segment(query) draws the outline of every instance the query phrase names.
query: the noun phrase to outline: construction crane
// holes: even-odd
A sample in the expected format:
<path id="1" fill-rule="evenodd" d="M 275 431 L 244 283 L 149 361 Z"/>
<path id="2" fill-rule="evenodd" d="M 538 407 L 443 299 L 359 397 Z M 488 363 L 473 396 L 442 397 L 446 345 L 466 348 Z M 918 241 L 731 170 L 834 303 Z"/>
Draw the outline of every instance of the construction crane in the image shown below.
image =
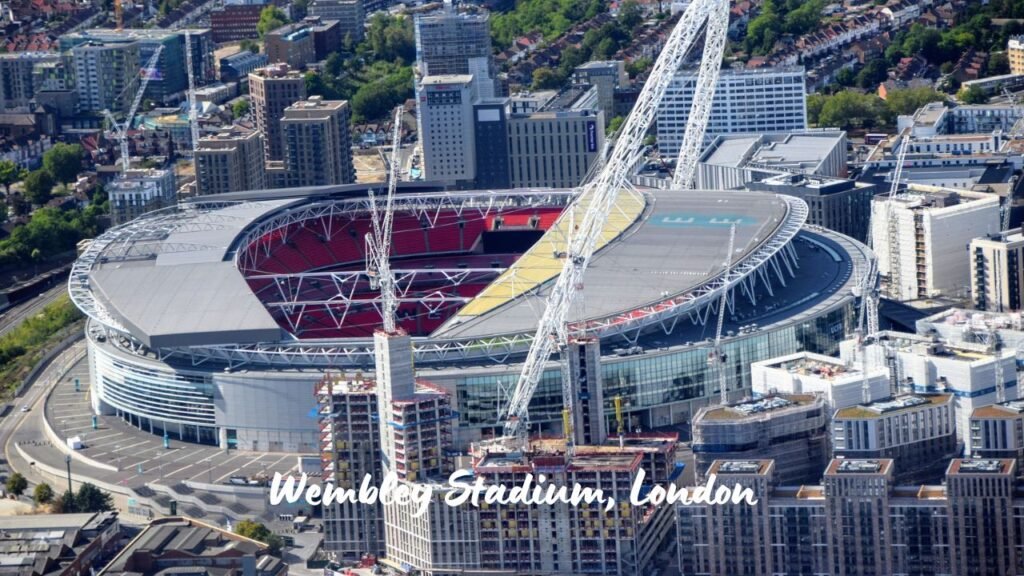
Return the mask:
<path id="1" fill-rule="evenodd" d="M 121 31 L 123 28 L 123 9 L 122 0 L 114 0 L 114 9 L 116 26 L 116 30 Z"/>
<path id="2" fill-rule="evenodd" d="M 158 45 L 145 66 L 140 72 L 141 76 L 139 88 L 125 118 L 124 125 L 120 125 L 109 110 L 104 110 L 103 113 L 110 123 L 119 142 L 122 168 L 122 174 L 126 173 L 130 168 L 129 148 L 127 134 L 144 94 L 149 81 L 156 67 L 160 55 L 163 49 L 163 45 Z"/>
<path id="3" fill-rule="evenodd" d="M 694 90 L 694 94 L 673 178 L 673 189 L 680 190 L 691 189 L 694 184 L 694 177 L 700 154 L 704 147 L 705 132 L 710 116 L 714 94 L 718 81 L 727 38 L 729 23 L 729 0 L 714 0 L 707 3 L 707 23 L 704 49 Z"/>
<path id="4" fill-rule="evenodd" d="M 728 398 L 725 365 L 726 357 L 721 348 L 721 340 L 726 312 L 727 298 L 729 291 L 727 286 L 723 286 L 718 308 L 716 331 L 712 350 L 708 357 L 708 364 L 719 383 L 720 403 L 724 405 L 728 404 Z M 728 278 L 731 271 L 735 243 L 736 225 L 733 224 L 730 229 L 730 233 L 726 257 L 723 267 L 723 277 Z"/>
<path id="5" fill-rule="evenodd" d="M 1000 352 L 1002 347 L 998 332 L 995 327 L 991 327 L 987 339 L 987 353 L 993 356 L 994 363 L 996 394 L 996 403 L 1002 403 L 1006 401 L 1005 382 L 1004 372 L 1002 364 L 1002 360 Z"/>
<path id="6" fill-rule="evenodd" d="M 188 117 L 192 149 L 193 155 L 198 147 L 199 134 L 197 105 L 195 91 L 195 84 L 191 35 L 190 30 L 185 30 L 185 46 L 188 84 L 188 104 L 189 106 Z"/>
<path id="7" fill-rule="evenodd" d="M 888 239 L 888 251 L 889 271 L 888 286 L 889 296 L 897 301 L 902 299 L 900 239 L 898 222 L 895 212 L 895 201 L 902 176 L 903 169 L 907 152 L 910 147 L 909 136 L 899 136 L 894 146 L 898 143 L 900 147 L 898 152 L 886 205 L 886 220 Z"/>
<path id="8" fill-rule="evenodd" d="M 527 430 L 526 422 L 528 405 L 535 392 L 546 364 L 553 352 L 568 341 L 568 317 L 577 295 L 583 288 L 584 275 L 609 215 L 623 189 L 630 188 L 629 171 L 642 151 L 642 142 L 656 114 L 658 106 L 674 76 L 693 46 L 712 7 L 723 0 L 695 0 L 686 9 L 669 36 L 608 158 L 595 178 L 584 185 L 574 204 L 567 208 L 566 218 L 571 218 L 575 209 L 586 206 L 585 213 L 573 222 L 562 268 L 547 296 L 544 310 L 515 388 L 510 399 L 504 424 L 505 439 L 515 439 L 521 447 L 525 443 Z M 572 384 L 563 381 L 563 398 L 571 411 L 572 390 L 566 389 Z M 704 94 L 694 93 L 695 101 L 704 98 Z M 710 27 L 708 31 L 717 33 L 718 27 Z"/>
<path id="9" fill-rule="evenodd" d="M 617 425 L 617 435 L 619 439 L 620 449 L 624 444 L 624 436 L 625 430 L 622 406 L 623 406 L 622 398 L 620 395 L 616 395 L 613 400 L 613 402 L 615 413 L 615 417 Z"/>
<path id="10" fill-rule="evenodd" d="M 397 308 L 393 273 L 390 268 L 390 258 L 393 218 L 394 214 L 393 203 L 399 175 L 402 108 L 398 107 L 395 112 L 392 139 L 392 145 L 385 203 L 383 215 L 378 207 L 375 193 L 372 186 L 368 190 L 371 211 L 372 231 L 366 235 L 367 272 L 372 288 L 381 290 L 381 313 L 384 330 L 389 334 L 396 333 L 396 320 L 395 315 Z"/>

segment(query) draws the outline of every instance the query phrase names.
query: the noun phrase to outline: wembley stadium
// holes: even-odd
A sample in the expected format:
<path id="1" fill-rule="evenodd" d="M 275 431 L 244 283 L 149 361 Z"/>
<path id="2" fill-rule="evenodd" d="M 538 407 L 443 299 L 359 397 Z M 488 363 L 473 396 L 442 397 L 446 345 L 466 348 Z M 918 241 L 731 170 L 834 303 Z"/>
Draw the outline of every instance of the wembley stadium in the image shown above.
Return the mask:
<path id="1" fill-rule="evenodd" d="M 87 332 L 94 410 L 117 415 L 142 429 L 185 441 L 262 451 L 314 452 L 316 448 L 314 385 L 324 372 L 373 373 L 372 334 L 380 323 L 379 294 L 367 272 L 365 238 L 372 226 L 366 184 L 322 188 L 234 193 L 198 199 L 106 231 L 83 250 L 68 281 L 71 298 L 89 318 Z M 749 386 L 749 363 L 803 350 L 832 354 L 856 324 L 854 285 L 870 254 L 866 247 L 838 233 L 806 226 L 807 206 L 796 198 L 762 193 L 645 190 L 620 194 L 585 276 L 582 297 L 571 314 L 574 329 L 601 339 L 603 398 L 622 397 L 632 425 L 644 428 L 676 427 L 685 432 L 690 415 L 718 394 L 706 362 L 722 290 L 728 290 L 723 344 L 731 389 Z M 418 376 L 450 391 L 458 415 L 460 444 L 493 434 L 528 348 L 548 290 L 561 268 L 567 236 L 587 204 L 574 201 L 574 189 L 443 191 L 429 183 L 399 185 L 391 251 L 398 295 L 397 323 L 413 337 Z M 556 429 L 561 411 L 560 371 L 553 361 L 530 405 L 531 424 L 540 429 Z M 731 227 L 736 233 L 733 257 L 727 254 Z"/>

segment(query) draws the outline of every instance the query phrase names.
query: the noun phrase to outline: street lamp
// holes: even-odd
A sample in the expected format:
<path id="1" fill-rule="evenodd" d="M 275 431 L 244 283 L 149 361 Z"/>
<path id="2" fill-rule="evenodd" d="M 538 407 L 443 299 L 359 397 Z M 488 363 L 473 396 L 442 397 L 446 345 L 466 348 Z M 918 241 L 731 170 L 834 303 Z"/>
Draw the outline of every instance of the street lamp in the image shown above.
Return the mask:
<path id="1" fill-rule="evenodd" d="M 72 481 L 71 472 L 71 462 L 72 458 L 69 454 L 65 456 L 65 461 L 67 469 L 68 492 L 73 493 Z"/>

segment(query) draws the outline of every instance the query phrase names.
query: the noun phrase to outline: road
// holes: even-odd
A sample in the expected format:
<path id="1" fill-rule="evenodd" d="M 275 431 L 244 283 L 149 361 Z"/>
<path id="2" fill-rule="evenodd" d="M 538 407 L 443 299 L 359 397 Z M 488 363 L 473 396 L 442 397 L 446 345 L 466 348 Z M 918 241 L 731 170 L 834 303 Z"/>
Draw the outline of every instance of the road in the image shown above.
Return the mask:
<path id="1" fill-rule="evenodd" d="M 4 335 L 13 329 L 26 319 L 29 318 L 42 311 L 45 306 L 53 302 L 62 294 L 66 293 L 67 289 L 66 284 L 62 282 L 56 286 L 29 300 L 13 307 L 9 309 L 0 316 L 0 336 Z"/>

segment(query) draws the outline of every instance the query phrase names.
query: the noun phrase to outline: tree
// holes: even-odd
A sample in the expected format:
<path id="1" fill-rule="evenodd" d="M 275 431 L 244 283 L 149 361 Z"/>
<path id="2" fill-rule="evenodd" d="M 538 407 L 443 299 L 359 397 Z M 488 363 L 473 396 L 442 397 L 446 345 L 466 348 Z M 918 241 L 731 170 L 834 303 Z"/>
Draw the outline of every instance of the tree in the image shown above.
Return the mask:
<path id="1" fill-rule="evenodd" d="M 8 493 L 14 494 L 16 496 L 21 496 L 28 487 L 28 483 L 24 476 L 19 473 L 15 472 L 7 479 L 5 487 Z"/>
<path id="2" fill-rule="evenodd" d="M 250 520 L 242 520 L 235 525 L 235 533 L 242 536 L 267 544 L 272 555 L 278 555 L 283 547 L 283 539 L 279 536 L 271 532 L 264 524 Z"/>
<path id="3" fill-rule="evenodd" d="M 894 121 L 897 116 L 911 114 L 918 109 L 928 103 L 933 102 L 940 102 L 946 99 L 944 95 L 930 88 L 924 87 L 919 88 L 897 89 L 888 93 L 886 99 L 886 105 L 890 113 L 891 121 Z"/>
<path id="4" fill-rule="evenodd" d="M 606 135 L 612 135 L 618 132 L 625 120 L 625 118 L 621 116 L 613 117 L 606 128 Z"/>
<path id="5" fill-rule="evenodd" d="M 74 499 L 75 505 L 75 509 L 79 512 L 99 512 L 108 511 L 113 509 L 113 504 L 111 496 L 90 483 L 85 483 L 79 489 Z"/>
<path id="6" fill-rule="evenodd" d="M 52 489 L 47 483 L 41 483 L 35 486 L 33 493 L 33 499 L 36 504 L 45 504 L 52 501 L 54 494 Z"/>
<path id="7" fill-rule="evenodd" d="M 258 54 L 260 51 L 260 47 L 259 43 L 251 39 L 243 39 L 240 43 L 241 50 L 247 50 L 250 52 Z"/>
<path id="8" fill-rule="evenodd" d="M 269 5 L 261 11 L 259 20 L 257 24 L 257 33 L 262 40 L 265 34 L 289 23 L 287 15 L 279 8 L 273 5 Z"/>
<path id="9" fill-rule="evenodd" d="M 3 159 L 0 163 L 0 183 L 4 186 L 6 195 L 10 196 L 10 187 L 15 183 L 25 178 L 28 172 L 12 161 Z"/>
<path id="10" fill-rule="evenodd" d="M 65 491 L 60 498 L 53 502 L 53 512 L 58 514 L 63 513 L 65 514 L 77 512 L 74 493 L 70 491 Z"/>
<path id="11" fill-rule="evenodd" d="M 876 58 L 869 61 L 858 74 L 856 80 L 858 86 L 863 89 L 870 89 L 877 88 L 878 84 L 887 78 L 887 66 L 885 60 Z"/>
<path id="12" fill-rule="evenodd" d="M 956 96 L 963 102 L 967 104 L 982 104 L 987 103 L 988 98 L 983 89 L 976 85 L 961 89 Z"/>
<path id="13" fill-rule="evenodd" d="M 44 169 L 32 171 L 24 180 L 24 190 L 26 199 L 33 204 L 38 205 L 43 205 L 51 199 L 52 195 L 52 190 L 55 184 L 54 180 L 50 172 Z"/>
<path id="14" fill-rule="evenodd" d="M 831 96 L 825 97 L 818 113 L 817 125 L 846 129 L 855 128 L 870 128 L 883 121 L 887 111 L 884 101 L 872 94 L 865 94 L 852 90 L 844 90 Z"/>
<path id="15" fill-rule="evenodd" d="M 561 81 L 554 71 L 546 67 L 539 67 L 533 71 L 532 78 L 533 79 L 532 86 L 533 90 L 550 89 L 557 88 L 561 82 Z"/>
<path id="16" fill-rule="evenodd" d="M 82 167 L 83 150 L 81 146 L 76 144 L 71 145 L 62 143 L 57 143 L 43 155 L 43 168 L 59 183 L 70 183 L 76 179 Z"/>
<path id="17" fill-rule="evenodd" d="M 635 79 L 639 76 L 647 72 L 653 66 L 653 62 L 650 58 L 642 57 L 632 61 L 625 66 L 628 74 L 631 79 Z"/>
<path id="18" fill-rule="evenodd" d="M 627 0 L 620 5 L 619 9 L 618 20 L 622 27 L 629 31 L 633 30 L 643 21 L 642 10 L 635 0 Z"/>
<path id="19" fill-rule="evenodd" d="M 250 104 L 248 100 L 243 99 L 235 101 L 232 105 L 232 112 L 233 118 L 237 119 L 242 117 L 249 113 L 250 109 Z"/>
<path id="20" fill-rule="evenodd" d="M 987 67 L 987 75 L 994 76 L 1008 74 L 1010 71 L 1008 56 L 1005 52 L 1000 52 L 991 55 Z"/>

